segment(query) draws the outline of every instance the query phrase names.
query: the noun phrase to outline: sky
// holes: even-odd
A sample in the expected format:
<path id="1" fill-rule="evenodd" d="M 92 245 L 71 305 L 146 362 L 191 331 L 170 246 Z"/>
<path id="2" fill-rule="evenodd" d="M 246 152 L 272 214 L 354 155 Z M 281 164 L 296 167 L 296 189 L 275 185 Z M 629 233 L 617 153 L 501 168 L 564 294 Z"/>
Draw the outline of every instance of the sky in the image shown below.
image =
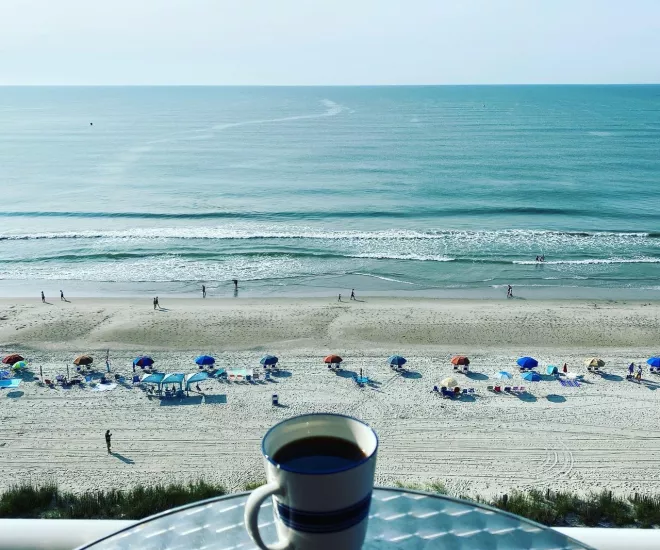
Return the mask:
<path id="1" fill-rule="evenodd" d="M 177 84 L 204 85 L 347 85 L 572 83 L 660 83 L 660 0 L 141 0 L 0 0 L 0 85 L 154 85 Z"/>

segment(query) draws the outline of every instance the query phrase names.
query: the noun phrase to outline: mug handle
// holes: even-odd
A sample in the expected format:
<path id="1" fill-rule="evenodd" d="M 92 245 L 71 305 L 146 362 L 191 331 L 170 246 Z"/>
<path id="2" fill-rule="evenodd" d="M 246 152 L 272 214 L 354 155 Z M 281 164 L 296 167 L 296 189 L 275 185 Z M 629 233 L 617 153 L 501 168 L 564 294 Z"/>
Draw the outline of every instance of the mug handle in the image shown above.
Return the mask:
<path id="1" fill-rule="evenodd" d="M 273 545 L 269 546 L 264 543 L 259 532 L 258 521 L 259 510 L 263 502 L 270 496 L 281 493 L 281 488 L 276 482 L 270 482 L 252 491 L 247 500 L 245 507 L 244 520 L 247 531 L 255 544 L 262 550 L 291 550 L 292 547 L 289 541 L 280 541 Z"/>

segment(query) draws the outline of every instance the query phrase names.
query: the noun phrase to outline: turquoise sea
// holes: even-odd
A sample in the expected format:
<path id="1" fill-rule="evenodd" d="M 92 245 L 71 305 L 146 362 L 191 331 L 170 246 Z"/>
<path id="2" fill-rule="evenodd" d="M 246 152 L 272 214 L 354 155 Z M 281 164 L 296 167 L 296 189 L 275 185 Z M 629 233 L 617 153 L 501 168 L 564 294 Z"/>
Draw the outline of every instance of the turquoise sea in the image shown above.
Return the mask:
<path id="1" fill-rule="evenodd" d="M 354 287 L 358 293 L 454 296 L 503 296 L 508 283 L 519 297 L 660 297 L 660 86 L 447 86 L 439 87 L 321 87 L 317 88 L 111 87 L 0 88 L 0 295 L 37 296 L 42 289 L 52 297 L 62 288 L 69 295 L 193 295 L 206 283 L 210 296 L 232 296 L 231 278 L 240 279 L 240 295 L 334 295 Z"/>

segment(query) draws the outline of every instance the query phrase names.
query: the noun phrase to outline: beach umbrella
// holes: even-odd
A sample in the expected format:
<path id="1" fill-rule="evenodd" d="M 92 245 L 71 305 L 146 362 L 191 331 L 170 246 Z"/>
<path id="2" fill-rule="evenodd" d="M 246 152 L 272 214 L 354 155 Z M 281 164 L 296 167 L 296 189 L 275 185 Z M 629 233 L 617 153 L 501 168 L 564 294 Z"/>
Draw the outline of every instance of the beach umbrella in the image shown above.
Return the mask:
<path id="1" fill-rule="evenodd" d="M 213 365 L 215 362 L 215 358 L 212 357 L 207 355 L 201 355 L 195 358 L 195 363 L 199 365 Z"/>
<path id="2" fill-rule="evenodd" d="M 458 386 L 458 385 L 457 381 L 453 378 L 451 377 L 447 377 L 441 381 L 441 385 L 447 387 L 453 387 Z"/>
<path id="3" fill-rule="evenodd" d="M 551 375 L 557 374 L 558 373 L 558 369 L 556 366 L 552 365 L 548 365 L 546 368 L 546 374 Z"/>
<path id="4" fill-rule="evenodd" d="M 521 378 L 527 381 L 532 382 L 537 382 L 541 380 L 541 376 L 537 373 L 533 371 L 529 371 L 522 374 L 521 373 Z"/>
<path id="5" fill-rule="evenodd" d="M 2 359 L 2 363 L 5 364 L 12 365 L 17 362 L 20 361 L 24 360 L 24 359 L 21 355 L 17 354 L 13 354 L 6 356 Z"/>
<path id="6" fill-rule="evenodd" d="M 585 365 L 588 367 L 602 367 L 606 364 L 605 363 L 602 359 L 594 357 L 586 360 L 585 361 Z"/>
<path id="7" fill-rule="evenodd" d="M 150 366 L 154 364 L 154 360 L 151 357 L 147 356 L 141 356 L 134 359 L 133 364 L 135 366 L 145 367 Z"/>
<path id="8" fill-rule="evenodd" d="M 28 367 L 27 363 L 24 361 L 18 361 L 11 367 L 16 370 L 20 369 L 24 369 Z"/>
<path id="9" fill-rule="evenodd" d="M 451 360 L 451 364 L 456 365 L 469 365 L 470 361 L 468 357 L 464 356 L 453 356 Z"/>
<path id="10" fill-rule="evenodd" d="M 399 355 L 393 355 L 388 358 L 388 361 L 390 365 L 395 366 L 403 366 L 407 361 L 405 358 Z"/>
<path id="11" fill-rule="evenodd" d="M 11 377 L 10 376 L 10 372 L 6 370 L 0 370 L 0 379 L 7 378 Z"/>
<path id="12" fill-rule="evenodd" d="M 653 367 L 660 367 L 660 357 L 651 357 L 646 361 L 647 363 L 648 364 Z"/>
<path id="13" fill-rule="evenodd" d="M 336 355 L 329 355 L 324 358 L 324 363 L 333 364 L 341 363 L 343 360 L 340 356 Z"/>
<path id="14" fill-rule="evenodd" d="M 279 360 L 278 357 L 271 355 L 265 355 L 265 356 L 261 358 L 260 363 L 262 365 L 273 365 L 277 364 L 278 360 Z"/>
<path id="15" fill-rule="evenodd" d="M 534 368 L 538 366 L 538 361 L 532 357 L 528 357 L 526 356 L 527 357 L 522 357 L 517 360 L 517 363 L 520 367 L 529 369 Z"/>
<path id="16" fill-rule="evenodd" d="M 93 363 L 93 359 L 91 356 L 87 355 L 83 355 L 76 357 L 73 362 L 73 364 L 78 365 L 89 365 Z"/>
<path id="17" fill-rule="evenodd" d="M 505 371 L 500 371 L 494 375 L 494 378 L 497 379 L 502 380 L 509 379 L 513 378 L 511 374 Z"/>

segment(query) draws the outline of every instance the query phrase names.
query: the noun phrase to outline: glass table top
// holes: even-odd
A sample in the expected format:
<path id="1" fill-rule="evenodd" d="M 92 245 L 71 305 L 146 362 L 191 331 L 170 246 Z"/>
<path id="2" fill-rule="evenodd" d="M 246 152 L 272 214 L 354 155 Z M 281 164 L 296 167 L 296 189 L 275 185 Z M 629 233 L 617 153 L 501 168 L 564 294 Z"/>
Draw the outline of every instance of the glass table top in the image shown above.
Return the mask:
<path id="1" fill-rule="evenodd" d="M 400 489 L 379 488 L 374 490 L 370 511 L 368 529 L 364 549 L 408 550 L 435 549 L 460 550 L 475 549 L 532 549 L 555 550 L 583 549 L 588 547 L 554 530 L 519 517 L 488 507 L 448 497 Z M 245 529 L 243 517 L 248 492 L 203 501 L 154 516 L 94 543 L 83 547 L 96 550 L 126 550 L 130 549 L 167 550 L 201 549 L 208 550 L 250 549 L 255 548 Z M 271 544 L 277 541 L 271 501 L 267 500 L 260 510 L 260 529 L 265 543 Z"/>

